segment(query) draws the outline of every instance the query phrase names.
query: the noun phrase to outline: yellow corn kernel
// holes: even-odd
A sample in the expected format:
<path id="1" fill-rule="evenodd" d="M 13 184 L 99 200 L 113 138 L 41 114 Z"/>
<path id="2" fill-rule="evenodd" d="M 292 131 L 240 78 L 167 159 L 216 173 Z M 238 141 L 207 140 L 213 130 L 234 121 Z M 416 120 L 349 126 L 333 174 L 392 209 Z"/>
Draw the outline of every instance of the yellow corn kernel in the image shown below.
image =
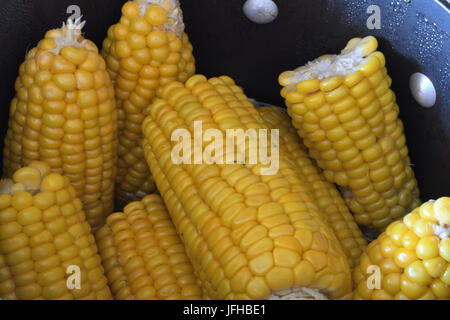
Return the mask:
<path id="1" fill-rule="evenodd" d="M 156 5 L 152 5 L 146 10 L 145 14 L 145 18 L 151 25 L 156 26 L 162 25 L 166 23 L 168 15 L 168 12 L 163 7 Z"/>

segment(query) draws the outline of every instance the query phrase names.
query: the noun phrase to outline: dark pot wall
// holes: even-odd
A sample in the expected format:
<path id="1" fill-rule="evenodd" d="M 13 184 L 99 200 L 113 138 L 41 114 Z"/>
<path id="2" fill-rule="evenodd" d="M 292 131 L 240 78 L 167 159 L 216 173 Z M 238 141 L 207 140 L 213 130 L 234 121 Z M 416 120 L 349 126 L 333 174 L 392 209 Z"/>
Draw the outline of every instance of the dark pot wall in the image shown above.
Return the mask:
<path id="1" fill-rule="evenodd" d="M 389 72 L 393 80 L 393 88 L 397 95 L 411 157 L 424 200 L 450 194 L 450 109 L 449 105 L 450 37 L 450 13 L 447 1 L 419 0 L 400 0 L 396 1 L 376 0 L 275 0 L 281 12 L 275 21 L 266 25 L 258 25 L 251 22 L 243 15 L 242 6 L 245 0 L 181 0 L 187 30 L 195 49 L 198 71 L 209 76 L 224 74 L 230 75 L 245 89 L 248 95 L 261 101 L 282 105 L 277 78 L 280 72 L 302 64 L 322 54 L 338 52 L 351 37 L 373 34 L 378 38 L 381 50 L 385 53 Z M 59 27 L 68 16 L 65 9 L 72 4 L 79 5 L 87 23 L 84 29 L 85 36 L 100 46 L 109 25 L 114 23 L 120 18 L 120 8 L 125 0 L 0 0 L 0 125 L 1 149 L 3 149 L 3 138 L 6 132 L 9 103 L 13 95 L 14 82 L 26 52 L 42 38 L 47 29 Z M 420 107 L 411 96 L 408 83 L 410 75 L 415 72 L 421 72 L 429 76 L 437 88 L 437 104 L 431 110 Z M 369 30 L 366 26 L 367 15 L 366 10 L 370 4 L 377 4 L 381 10 L 381 30 Z"/>

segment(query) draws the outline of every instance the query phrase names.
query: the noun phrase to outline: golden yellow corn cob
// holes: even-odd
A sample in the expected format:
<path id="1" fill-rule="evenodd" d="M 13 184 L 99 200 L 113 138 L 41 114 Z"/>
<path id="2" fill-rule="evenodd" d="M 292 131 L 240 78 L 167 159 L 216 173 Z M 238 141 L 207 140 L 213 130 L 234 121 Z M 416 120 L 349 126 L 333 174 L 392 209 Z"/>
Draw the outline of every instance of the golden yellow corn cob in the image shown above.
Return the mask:
<path id="1" fill-rule="evenodd" d="M 75 189 L 71 186 L 68 178 L 52 172 L 48 164 L 41 162 L 31 162 L 28 166 L 17 170 L 13 175 L 13 179 L 0 180 L 0 298 L 5 299 L 112 299 L 94 239 L 82 208 L 82 203 L 76 196 Z M 68 268 L 75 266 L 79 268 L 80 273 L 76 273 Z M 78 274 L 80 287 L 69 287 L 78 284 L 75 278 Z"/>
<path id="2" fill-rule="evenodd" d="M 109 28 L 107 37 L 104 41 L 102 53 L 107 63 L 107 67 L 115 86 L 116 100 L 118 104 L 119 116 L 119 151 L 118 170 L 116 182 L 116 196 L 117 206 L 121 208 L 130 201 L 138 200 L 147 194 L 152 193 L 156 190 L 153 179 L 146 164 L 141 146 L 142 135 L 141 126 L 143 120 L 159 87 L 171 81 L 176 80 L 183 82 L 195 72 L 195 64 L 191 46 L 185 33 L 181 9 L 177 0 L 136 0 L 127 2 L 122 6 L 122 16 L 119 22 Z"/>
<path id="3" fill-rule="evenodd" d="M 107 218 L 107 224 L 98 231 L 96 236 L 99 247 L 100 253 L 114 298 L 122 300 L 175 299 L 198 299 L 202 298 L 202 292 L 192 267 L 160 196 L 156 195 L 148 195 L 139 202 L 132 202 L 125 207 L 123 212 L 114 213 Z"/>
<path id="4" fill-rule="evenodd" d="M 265 175 L 261 172 L 267 165 L 248 163 L 248 154 L 244 164 L 174 164 L 171 158 L 172 148 L 177 144 L 170 138 L 175 129 L 186 129 L 192 136 L 194 121 L 202 121 L 202 127 L 223 132 L 227 129 L 268 129 L 264 122 L 238 86 L 228 77 L 213 78 L 208 80 L 203 76 L 197 75 L 190 78 L 185 85 L 179 82 L 173 82 L 165 86 L 160 93 L 161 99 L 156 99 L 143 124 L 144 137 L 143 145 L 146 158 L 161 194 L 195 268 L 201 267 L 200 278 L 208 296 L 213 299 L 253 299 L 276 298 L 293 299 L 307 296 L 337 298 L 348 298 L 351 285 L 348 262 L 336 236 L 326 222 L 295 173 L 294 166 L 288 161 L 285 149 L 280 146 L 279 169 L 276 173 Z M 206 151 L 205 142 L 200 151 Z M 238 150 L 244 150 L 240 144 Z"/>
<path id="5" fill-rule="evenodd" d="M 450 197 L 443 197 L 435 201 L 431 200 L 423 204 L 404 217 L 402 221 L 393 222 L 375 241 L 371 242 L 362 256 L 360 263 L 354 271 L 354 278 L 355 286 L 354 299 L 424 299 L 428 300 L 441 299 L 450 300 Z"/>
<path id="6" fill-rule="evenodd" d="M 69 21 L 68 25 L 47 32 L 44 39 L 39 42 L 37 46 L 28 52 L 25 62 L 20 66 L 19 73 L 15 86 L 16 94 L 11 103 L 9 120 L 3 155 L 3 177 L 11 177 L 16 170 L 34 160 L 41 160 L 49 164 L 53 171 L 69 178 L 83 204 L 89 224 L 95 228 L 103 223 L 104 216 L 112 212 L 116 161 L 117 155 L 117 112 L 115 108 L 114 89 L 105 68 L 105 63 L 93 42 L 82 38 L 80 34 L 82 23 Z"/>
<path id="7" fill-rule="evenodd" d="M 275 107 L 260 107 L 257 110 L 270 129 L 280 129 L 280 144 L 284 144 L 296 163 L 299 177 L 301 180 L 307 182 L 304 185 L 310 196 L 327 219 L 329 224 L 333 229 L 348 259 L 350 267 L 354 267 L 358 261 L 367 244 L 353 217 L 350 213 L 344 201 L 334 185 L 326 181 L 326 180 L 313 162 L 308 157 L 307 153 L 298 136 L 295 129 L 291 124 L 290 118 L 282 109 Z"/>
<path id="8" fill-rule="evenodd" d="M 345 49 L 337 56 L 326 55 L 295 70 L 282 73 L 278 79 L 283 88 L 281 94 L 286 100 L 289 115 L 308 149 L 310 154 L 324 171 L 326 179 L 342 187 L 344 197 L 358 224 L 375 227 L 382 231 L 391 221 L 402 217 L 412 209 L 420 205 L 419 192 L 410 161 L 403 131 L 403 124 L 398 117 L 399 109 L 393 92 L 390 88 L 392 80 L 387 74 L 384 55 L 376 50 L 378 45 L 374 37 L 361 38 L 351 39 Z"/>

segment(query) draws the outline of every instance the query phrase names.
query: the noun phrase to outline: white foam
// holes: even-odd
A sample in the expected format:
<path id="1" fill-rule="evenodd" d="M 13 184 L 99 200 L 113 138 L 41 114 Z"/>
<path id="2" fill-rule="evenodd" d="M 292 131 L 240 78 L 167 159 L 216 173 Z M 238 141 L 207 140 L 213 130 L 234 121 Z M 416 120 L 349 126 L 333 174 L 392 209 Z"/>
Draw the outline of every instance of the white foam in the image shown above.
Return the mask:
<path id="1" fill-rule="evenodd" d="M 368 37 L 359 40 L 355 46 L 355 42 L 349 44 L 342 50 L 340 54 L 320 57 L 295 70 L 292 79 L 292 83 L 295 84 L 305 80 L 316 79 L 321 80 L 336 76 L 340 76 L 344 77 L 357 71 L 361 67 L 363 66 L 366 61 L 365 50 L 365 45 L 372 40 Z"/>

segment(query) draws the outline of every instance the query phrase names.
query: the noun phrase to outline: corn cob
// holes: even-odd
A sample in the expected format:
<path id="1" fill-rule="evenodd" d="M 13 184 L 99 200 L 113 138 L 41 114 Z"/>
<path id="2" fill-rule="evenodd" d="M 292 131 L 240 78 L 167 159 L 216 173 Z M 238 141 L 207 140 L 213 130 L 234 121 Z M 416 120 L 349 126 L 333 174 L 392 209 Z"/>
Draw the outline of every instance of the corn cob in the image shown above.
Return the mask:
<path id="1" fill-rule="evenodd" d="M 85 218 L 81 202 L 76 196 L 75 189 L 71 186 L 68 178 L 51 172 L 50 166 L 42 162 L 31 162 L 29 166 L 21 168 L 14 173 L 12 179 L 5 179 L 0 181 L 0 299 L 61 299 L 65 300 L 80 299 L 112 299 L 97 250 L 96 244 L 89 225 Z M 70 266 L 79 266 L 80 288 L 69 289 L 70 276 L 67 272 Z"/>
<path id="2" fill-rule="evenodd" d="M 25 62 L 20 66 L 19 75 L 15 84 L 16 94 L 11 103 L 9 120 L 3 155 L 3 175 L 10 178 L 16 170 L 32 161 L 39 160 L 44 161 L 50 165 L 53 172 L 61 174 L 69 178 L 83 204 L 90 226 L 96 227 L 102 224 L 104 216 L 112 212 L 115 174 L 115 166 L 117 155 L 117 112 L 115 108 L 114 89 L 105 68 L 105 63 L 93 42 L 82 38 L 81 29 L 84 23 L 70 21 L 60 29 L 50 30 L 34 49 L 28 52 Z"/>
<path id="3" fill-rule="evenodd" d="M 292 299 L 308 297 L 323 298 L 348 298 L 351 285 L 348 263 L 337 238 L 324 219 L 294 172 L 294 166 L 286 160 L 286 151 L 280 145 L 279 170 L 269 175 L 262 173 L 266 165 L 249 163 L 247 154 L 245 163 L 225 164 L 174 164 L 170 157 L 175 143 L 170 139 L 175 129 L 188 130 L 192 136 L 194 121 L 202 121 L 202 127 L 223 132 L 227 129 L 268 129 L 259 114 L 231 78 L 223 77 L 208 80 L 203 76 L 197 75 L 190 78 L 184 85 L 176 81 L 166 85 L 160 92 L 143 124 L 143 146 L 147 161 L 176 228 L 196 269 L 200 268 L 199 276 L 208 296 L 213 299 Z M 198 152 L 202 152 L 208 147 L 204 144 Z M 238 144 L 238 152 L 246 148 Z"/>
<path id="4" fill-rule="evenodd" d="M 376 228 L 382 231 L 393 220 L 401 218 L 412 209 L 420 205 L 419 192 L 410 162 L 401 120 L 397 117 L 399 112 L 394 93 L 390 88 L 392 80 L 387 74 L 384 55 L 376 50 L 378 45 L 374 37 L 370 36 L 362 39 L 358 38 L 351 39 L 340 55 L 335 56 L 325 55 L 295 70 L 282 73 L 278 79 L 283 88 L 281 94 L 286 100 L 289 115 L 308 149 L 310 154 L 317 162 L 327 180 L 340 186 L 345 199 L 358 224 Z"/>
<path id="5" fill-rule="evenodd" d="M 107 67 L 115 86 L 116 100 L 118 104 L 119 116 L 119 149 L 118 170 L 116 182 L 116 195 L 117 207 L 122 208 L 127 202 L 139 200 L 146 195 L 156 191 L 155 185 L 145 161 L 141 145 L 142 136 L 141 125 L 144 118 L 159 87 L 171 81 L 176 80 L 183 82 L 195 72 L 194 58 L 192 54 L 192 47 L 185 33 L 181 9 L 177 0 L 136 0 L 127 2 L 122 6 L 122 16 L 119 22 L 109 28 L 107 36 L 103 43 L 102 53 L 107 63 Z"/>
<path id="6" fill-rule="evenodd" d="M 358 261 L 367 244 L 353 217 L 350 213 L 343 199 L 333 184 L 327 182 L 317 167 L 308 157 L 307 152 L 300 140 L 285 111 L 280 108 L 274 107 L 261 107 L 257 110 L 270 129 L 280 129 L 280 144 L 284 144 L 297 166 L 298 175 L 302 181 L 307 181 L 304 185 L 310 196 L 317 205 L 322 213 L 327 217 L 328 223 L 333 229 L 340 242 L 343 249 L 348 259 L 350 267 L 354 267 Z"/>
<path id="7" fill-rule="evenodd" d="M 156 195 L 148 195 L 139 202 L 132 202 L 125 207 L 123 212 L 114 213 L 107 218 L 107 224 L 98 231 L 96 235 L 99 246 L 100 253 L 114 298 L 122 300 L 173 299 L 199 299 L 203 296 L 192 267 L 160 196 Z"/>
<path id="8" fill-rule="evenodd" d="M 397 221 L 393 223 L 374 241 L 368 246 L 353 274 L 355 286 L 354 299 L 424 299 L 429 300 L 442 299 L 446 300 L 450 299 L 450 197 L 443 197 L 435 201 L 431 200 L 423 204 L 404 217 L 402 221 Z M 375 268 L 379 270 L 376 275 L 374 272 Z M 379 277 L 378 284 L 374 277 Z"/>

